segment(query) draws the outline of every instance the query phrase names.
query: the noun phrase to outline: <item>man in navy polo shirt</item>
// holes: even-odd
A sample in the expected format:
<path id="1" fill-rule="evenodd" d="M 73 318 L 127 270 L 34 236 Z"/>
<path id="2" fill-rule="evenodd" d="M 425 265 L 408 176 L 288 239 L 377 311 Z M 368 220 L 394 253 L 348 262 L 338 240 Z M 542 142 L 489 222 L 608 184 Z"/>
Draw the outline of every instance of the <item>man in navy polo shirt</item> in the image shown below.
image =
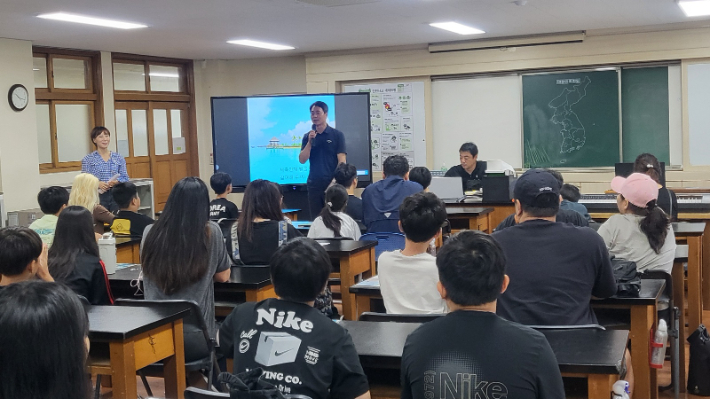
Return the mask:
<path id="1" fill-rule="evenodd" d="M 321 101 L 317 101 L 310 106 L 311 119 L 313 123 L 313 129 L 304 135 L 302 142 L 302 146 L 298 161 L 302 164 L 310 160 L 310 170 L 307 184 L 310 213 L 312 219 L 318 215 L 324 206 L 324 192 L 333 179 L 337 164 L 346 162 L 346 150 L 344 136 L 342 132 L 327 125 L 328 105 Z"/>

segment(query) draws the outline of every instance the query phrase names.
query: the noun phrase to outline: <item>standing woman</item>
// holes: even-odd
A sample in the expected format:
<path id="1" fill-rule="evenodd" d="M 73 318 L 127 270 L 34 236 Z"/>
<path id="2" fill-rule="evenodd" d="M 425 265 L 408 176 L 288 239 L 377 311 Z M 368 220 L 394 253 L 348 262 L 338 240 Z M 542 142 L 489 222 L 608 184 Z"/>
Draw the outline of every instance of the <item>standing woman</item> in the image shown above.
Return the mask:
<path id="1" fill-rule="evenodd" d="M 195 301 L 199 305 L 211 337 L 215 337 L 216 329 L 214 309 L 214 282 L 225 282 L 229 280 L 231 263 L 228 256 L 220 227 L 215 222 L 209 221 L 209 194 L 206 186 L 198 177 L 185 177 L 172 188 L 161 216 L 155 223 L 145 228 L 141 245 L 141 257 L 146 299 L 151 300 L 179 299 Z M 209 355 L 201 331 L 190 331 L 184 330 L 185 362 L 197 360 Z"/>
<path id="2" fill-rule="evenodd" d="M 93 217 L 93 224 L 94 232 L 100 235 L 104 233 L 105 229 L 104 224 L 106 223 L 110 225 L 115 216 L 103 206 L 99 204 L 99 180 L 95 176 L 88 173 L 81 173 L 75 177 L 73 183 L 70 194 L 68 206 L 82 206 L 91 212 Z"/>
<path id="3" fill-rule="evenodd" d="M 48 253 L 48 269 L 54 279 L 67 285 L 77 294 L 83 296 L 93 305 L 109 305 L 113 303 L 107 274 L 103 263 L 100 258 L 98 246 L 94 236 L 92 215 L 87 209 L 81 206 L 69 206 L 61 212 L 57 222 L 54 242 Z"/>
<path id="4" fill-rule="evenodd" d="M 110 133 L 108 129 L 102 126 L 97 126 L 91 132 L 91 139 L 97 150 L 85 156 L 82 161 L 82 172 L 91 174 L 95 176 L 99 179 L 100 203 L 112 213 L 118 212 L 118 206 L 113 199 L 111 192 L 111 188 L 116 184 L 120 182 L 126 182 L 130 179 L 127 174 L 125 159 L 119 154 L 109 150 L 110 138 Z"/>

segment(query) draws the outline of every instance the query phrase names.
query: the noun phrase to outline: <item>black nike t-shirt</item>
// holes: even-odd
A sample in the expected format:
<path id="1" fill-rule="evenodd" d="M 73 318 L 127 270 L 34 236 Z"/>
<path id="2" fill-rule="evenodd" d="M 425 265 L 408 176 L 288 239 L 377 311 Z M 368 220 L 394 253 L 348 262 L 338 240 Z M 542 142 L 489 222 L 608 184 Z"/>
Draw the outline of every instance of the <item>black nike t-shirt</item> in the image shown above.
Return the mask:
<path id="1" fill-rule="evenodd" d="M 221 219 L 237 219 L 239 214 L 238 207 L 232 202 L 225 198 L 218 198 L 210 201 L 210 211 L 209 216 L 210 220 L 217 221 Z"/>
<path id="2" fill-rule="evenodd" d="M 555 356 L 544 335 L 527 327 L 506 320 L 491 312 L 459 310 L 425 324 L 409 335 L 404 348 L 401 367 L 402 399 L 463 399 L 486 398 L 544 399 L 565 399 L 563 382 Z"/>
<path id="3" fill-rule="evenodd" d="M 246 303 L 237 307 L 224 321 L 219 331 L 220 351 L 228 357 L 234 356 L 234 374 L 260 367 L 264 370 L 263 378 L 277 386 L 283 393 L 307 395 L 313 399 L 326 399 L 330 397 L 340 399 L 353 399 L 369 391 L 367 379 L 360 364 L 352 339 L 347 331 L 314 308 L 306 304 L 277 299 L 268 299 L 257 303 Z"/>

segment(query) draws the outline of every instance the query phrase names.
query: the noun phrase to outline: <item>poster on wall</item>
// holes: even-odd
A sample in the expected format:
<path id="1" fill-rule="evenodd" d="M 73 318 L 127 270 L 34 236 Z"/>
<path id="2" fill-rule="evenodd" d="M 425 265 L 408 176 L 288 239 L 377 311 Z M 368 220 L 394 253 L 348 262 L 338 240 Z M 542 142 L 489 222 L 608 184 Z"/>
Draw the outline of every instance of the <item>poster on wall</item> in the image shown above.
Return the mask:
<path id="1" fill-rule="evenodd" d="M 425 120 L 424 97 L 424 82 L 402 82 L 398 83 L 366 84 L 360 85 L 347 85 L 343 86 L 343 92 L 370 92 L 370 98 L 372 165 L 373 171 L 382 171 L 382 162 L 390 155 L 404 155 L 408 160 L 411 166 L 426 166 Z"/>

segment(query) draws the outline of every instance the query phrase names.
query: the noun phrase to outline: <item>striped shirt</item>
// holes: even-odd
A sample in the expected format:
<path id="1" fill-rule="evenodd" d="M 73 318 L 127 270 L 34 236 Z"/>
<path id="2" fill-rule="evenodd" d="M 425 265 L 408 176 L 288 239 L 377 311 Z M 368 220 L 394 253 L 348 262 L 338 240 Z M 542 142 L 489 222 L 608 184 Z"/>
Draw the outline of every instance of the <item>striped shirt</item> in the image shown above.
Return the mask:
<path id="1" fill-rule="evenodd" d="M 118 182 L 127 182 L 129 179 L 126 169 L 126 164 L 124 158 L 119 154 L 111 151 L 108 161 L 104 160 L 97 150 L 85 156 L 82 160 L 82 172 L 91 174 L 95 176 L 102 182 L 107 182 L 114 176 L 118 174 Z"/>

